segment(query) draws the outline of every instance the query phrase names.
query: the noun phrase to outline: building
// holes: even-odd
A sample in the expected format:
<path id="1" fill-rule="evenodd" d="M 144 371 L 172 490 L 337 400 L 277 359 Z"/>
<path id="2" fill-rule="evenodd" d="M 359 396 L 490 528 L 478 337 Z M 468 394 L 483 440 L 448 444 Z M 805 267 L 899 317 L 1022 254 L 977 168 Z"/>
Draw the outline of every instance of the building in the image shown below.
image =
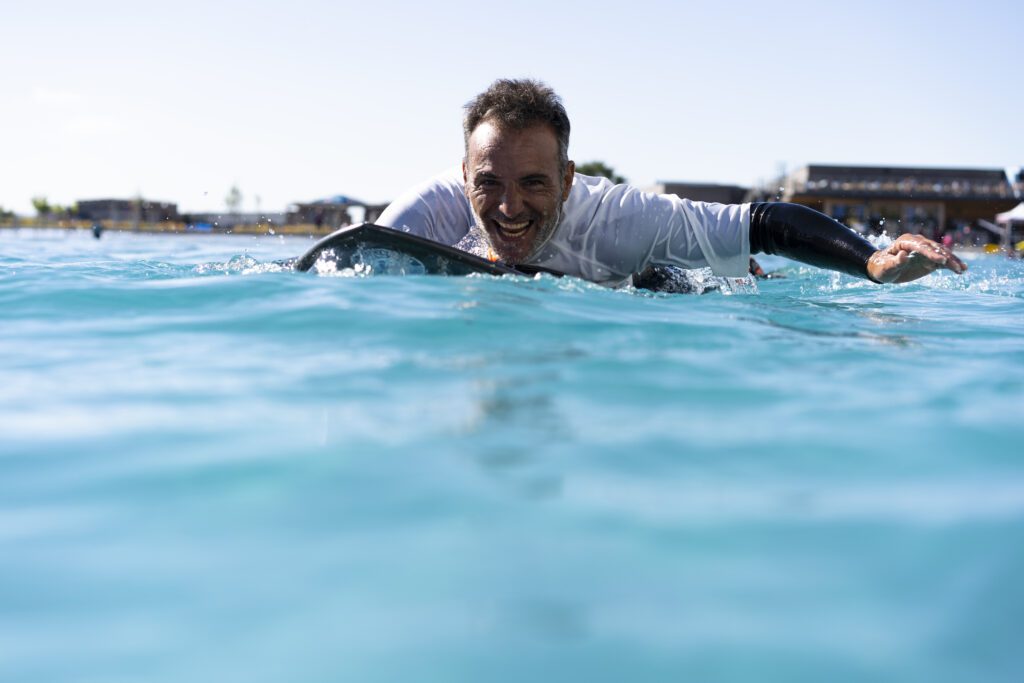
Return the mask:
<path id="1" fill-rule="evenodd" d="M 374 222 L 386 208 L 388 204 L 368 204 L 359 200 L 343 195 L 337 195 L 329 198 L 308 202 L 299 202 L 292 204 L 289 208 L 286 219 L 288 224 L 311 224 L 319 228 L 325 227 L 333 229 L 352 224 L 353 220 L 353 208 L 356 216 L 363 222 Z"/>
<path id="2" fill-rule="evenodd" d="M 920 233 L 934 239 L 948 234 L 961 238 L 981 221 L 991 221 L 994 216 L 1016 205 L 1014 188 L 1003 169 L 973 169 L 810 165 L 796 171 L 785 179 L 782 200 L 810 206 L 862 232 L 909 232 Z"/>
<path id="3" fill-rule="evenodd" d="M 151 201 L 141 198 L 133 199 L 109 199 L 77 200 L 77 216 L 82 219 L 96 221 L 102 221 L 148 223 L 179 220 L 177 205 L 173 203 Z"/>
<path id="4" fill-rule="evenodd" d="M 733 185 L 702 183 L 674 182 L 659 182 L 645 190 L 657 194 L 674 194 L 680 197 L 696 201 L 723 203 L 741 203 L 747 200 L 749 188 Z"/>

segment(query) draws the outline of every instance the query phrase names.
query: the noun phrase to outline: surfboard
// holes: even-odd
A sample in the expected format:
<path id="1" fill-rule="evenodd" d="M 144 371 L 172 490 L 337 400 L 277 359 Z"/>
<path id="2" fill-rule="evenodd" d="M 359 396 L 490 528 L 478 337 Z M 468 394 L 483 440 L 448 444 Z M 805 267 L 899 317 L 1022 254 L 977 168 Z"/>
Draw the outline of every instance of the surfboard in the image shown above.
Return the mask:
<path id="1" fill-rule="evenodd" d="M 342 228 L 321 239 L 295 261 L 294 268 L 299 271 L 308 271 L 319 262 L 338 270 L 347 269 L 374 274 L 407 275 L 425 274 L 458 276 L 479 273 L 494 275 L 526 275 L 531 273 L 496 262 L 492 262 L 469 253 L 422 237 L 369 223 L 365 223 Z"/>
<path id="2" fill-rule="evenodd" d="M 342 228 L 319 240 L 301 256 L 281 265 L 291 265 L 295 270 L 304 272 L 315 268 L 320 273 L 324 268 L 335 271 L 350 269 L 358 273 L 378 275 L 446 275 L 461 276 L 473 274 L 533 276 L 538 273 L 546 273 L 559 277 L 564 274 L 537 266 L 519 265 L 515 267 L 481 258 L 473 254 L 419 236 L 370 223 L 363 223 Z M 718 289 L 718 285 L 701 281 L 695 284 L 694 278 L 683 269 L 675 266 L 654 266 L 633 277 L 634 287 L 665 293 L 702 293 Z"/>

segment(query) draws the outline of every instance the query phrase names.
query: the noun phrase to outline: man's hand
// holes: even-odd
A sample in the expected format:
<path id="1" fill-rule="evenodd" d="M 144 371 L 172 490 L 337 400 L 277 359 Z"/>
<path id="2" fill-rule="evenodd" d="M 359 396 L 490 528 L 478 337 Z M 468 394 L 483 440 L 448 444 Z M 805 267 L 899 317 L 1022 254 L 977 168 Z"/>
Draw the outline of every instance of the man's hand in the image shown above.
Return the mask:
<path id="1" fill-rule="evenodd" d="M 951 250 L 920 235 L 904 234 L 886 248 L 875 252 L 869 259 L 867 269 L 869 276 L 878 283 L 903 283 L 912 281 L 927 275 L 935 270 L 944 268 L 959 274 L 967 270 L 967 265 L 953 254 Z"/>

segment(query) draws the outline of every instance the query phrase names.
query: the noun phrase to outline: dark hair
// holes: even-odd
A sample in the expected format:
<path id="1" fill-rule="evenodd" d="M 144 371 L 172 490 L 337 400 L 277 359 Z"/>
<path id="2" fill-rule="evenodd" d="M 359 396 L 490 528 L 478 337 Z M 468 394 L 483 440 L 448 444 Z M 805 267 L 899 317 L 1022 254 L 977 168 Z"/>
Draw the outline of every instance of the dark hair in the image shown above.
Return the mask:
<path id="1" fill-rule="evenodd" d="M 464 141 L 468 154 L 468 141 L 473 131 L 485 120 L 491 120 L 499 126 L 521 131 L 536 124 L 547 124 L 552 128 L 558 142 L 560 167 L 564 170 L 568 163 L 568 147 L 570 131 L 570 122 L 560 98 L 551 88 L 541 82 L 527 79 L 518 80 L 500 79 L 492 83 L 487 90 L 477 96 L 465 105 L 464 130 Z"/>

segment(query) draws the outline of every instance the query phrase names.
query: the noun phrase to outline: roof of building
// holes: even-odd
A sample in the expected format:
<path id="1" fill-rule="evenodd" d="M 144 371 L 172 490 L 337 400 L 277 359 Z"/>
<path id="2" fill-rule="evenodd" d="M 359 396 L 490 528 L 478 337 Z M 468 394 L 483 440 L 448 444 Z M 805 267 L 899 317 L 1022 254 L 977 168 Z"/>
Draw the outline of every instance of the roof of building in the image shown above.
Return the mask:
<path id="1" fill-rule="evenodd" d="M 674 194 L 681 197 L 697 201 L 724 203 L 738 203 L 743 201 L 749 190 L 742 186 L 708 183 L 672 182 L 658 182 L 652 191 L 662 194 Z"/>
<path id="2" fill-rule="evenodd" d="M 365 206 L 365 202 L 349 196 L 339 194 L 325 198 L 315 200 L 308 202 L 295 202 L 300 206 L 336 206 L 340 207 L 351 206 Z"/>
<path id="3" fill-rule="evenodd" d="M 1005 199 L 1013 197 L 1013 189 L 1003 169 L 985 169 L 809 165 L 790 176 L 791 189 L 795 194 L 840 197 L 851 197 L 945 199 Z"/>
<path id="4" fill-rule="evenodd" d="M 144 206 L 169 207 L 177 206 L 174 202 L 169 202 L 140 198 L 127 199 L 119 198 L 101 198 L 99 199 L 80 199 L 75 201 L 79 206 L 106 205 L 134 206 L 138 204 Z"/>

